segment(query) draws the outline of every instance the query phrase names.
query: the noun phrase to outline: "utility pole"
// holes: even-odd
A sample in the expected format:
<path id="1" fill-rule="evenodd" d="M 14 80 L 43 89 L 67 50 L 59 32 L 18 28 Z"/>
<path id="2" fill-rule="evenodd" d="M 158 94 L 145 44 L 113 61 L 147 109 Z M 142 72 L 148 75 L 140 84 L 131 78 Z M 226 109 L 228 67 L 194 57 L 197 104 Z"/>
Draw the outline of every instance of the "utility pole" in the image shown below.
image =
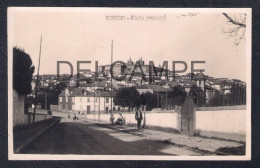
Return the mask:
<path id="1" fill-rule="evenodd" d="M 96 78 L 94 76 L 94 116 L 96 116 L 96 105 L 95 104 L 96 100 L 95 89 L 96 91 L 95 84 Z"/>
<path id="2" fill-rule="evenodd" d="M 45 110 L 47 110 L 47 93 L 45 89 Z"/>
<path id="3" fill-rule="evenodd" d="M 39 55 L 38 66 L 37 78 L 36 83 L 35 94 L 34 107 L 33 120 L 33 124 L 35 121 L 36 108 L 37 98 L 38 87 L 39 77 L 39 73 L 40 65 L 41 51 L 42 40 L 42 36 L 41 34 L 40 45 Z"/>
<path id="4" fill-rule="evenodd" d="M 166 90 L 166 111 L 167 109 L 168 104 L 167 91 L 169 90 Z"/>
<path id="5" fill-rule="evenodd" d="M 113 108 L 112 110 L 113 106 L 112 95 L 112 73 L 113 69 L 110 70 L 111 86 L 111 115 L 113 112 Z M 113 39 L 111 42 L 111 67 L 112 69 L 113 57 Z"/>
<path id="6" fill-rule="evenodd" d="M 97 83 L 99 88 L 99 84 L 98 73 L 98 68 L 97 63 L 96 61 L 95 72 L 95 82 L 97 77 Z M 98 102 L 98 122 L 100 119 L 100 96 L 101 96 L 99 93 L 98 98 L 99 101 Z"/>
<path id="7" fill-rule="evenodd" d="M 223 100 L 222 105 L 225 106 L 225 92 L 223 90 Z"/>
<path id="8" fill-rule="evenodd" d="M 159 108 L 159 103 L 158 90 L 158 83 L 157 85 L 157 108 Z"/>
<path id="9" fill-rule="evenodd" d="M 100 98 L 101 94 L 99 97 L 99 101 L 98 112 L 98 122 L 100 119 Z"/>

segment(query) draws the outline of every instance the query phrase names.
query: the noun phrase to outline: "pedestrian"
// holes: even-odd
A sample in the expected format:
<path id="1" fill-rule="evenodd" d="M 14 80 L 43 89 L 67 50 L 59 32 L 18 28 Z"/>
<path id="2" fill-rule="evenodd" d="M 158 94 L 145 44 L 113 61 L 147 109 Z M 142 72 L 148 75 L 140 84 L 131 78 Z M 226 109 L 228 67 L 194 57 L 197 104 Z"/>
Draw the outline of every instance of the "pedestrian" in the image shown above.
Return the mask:
<path id="1" fill-rule="evenodd" d="M 113 126 L 113 124 L 115 118 L 112 112 L 110 115 L 110 121 Z"/>
<path id="2" fill-rule="evenodd" d="M 142 115 L 142 113 L 139 109 L 138 107 L 135 114 L 135 118 L 137 121 L 137 125 L 139 131 L 141 123 L 141 122 L 143 118 Z"/>
<path id="3" fill-rule="evenodd" d="M 77 119 L 76 114 L 74 114 L 73 121 L 76 121 Z"/>

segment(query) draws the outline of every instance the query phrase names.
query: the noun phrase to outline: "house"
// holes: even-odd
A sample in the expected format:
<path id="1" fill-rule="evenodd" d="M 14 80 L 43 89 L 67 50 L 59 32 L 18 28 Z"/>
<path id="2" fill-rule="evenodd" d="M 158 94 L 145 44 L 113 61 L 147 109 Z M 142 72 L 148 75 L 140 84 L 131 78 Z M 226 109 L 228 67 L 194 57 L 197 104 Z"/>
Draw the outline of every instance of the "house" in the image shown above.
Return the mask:
<path id="1" fill-rule="evenodd" d="M 77 82 L 75 79 L 71 79 L 68 83 L 69 86 L 71 87 L 75 87 Z"/>
<path id="2" fill-rule="evenodd" d="M 211 86 L 205 85 L 206 93 L 206 102 L 209 102 L 210 100 L 211 99 L 215 96 L 217 92 L 220 92 L 218 90 L 212 87 Z"/>
<path id="3" fill-rule="evenodd" d="M 213 83 L 212 87 L 218 90 L 219 91 L 224 92 L 226 95 L 226 93 L 230 93 L 231 88 L 235 83 L 235 82 L 228 80 L 220 81 L 222 80 L 217 80 Z"/>
<path id="4" fill-rule="evenodd" d="M 59 110 L 64 111 L 73 111 L 86 112 L 87 114 L 100 112 L 101 113 L 107 113 L 111 111 L 111 100 L 112 102 L 112 110 L 115 111 L 120 111 L 122 107 L 116 106 L 114 105 L 113 100 L 116 94 L 116 92 L 101 91 L 94 91 L 96 92 L 86 90 L 83 88 L 76 88 L 72 89 L 70 88 L 66 88 L 59 96 Z"/>

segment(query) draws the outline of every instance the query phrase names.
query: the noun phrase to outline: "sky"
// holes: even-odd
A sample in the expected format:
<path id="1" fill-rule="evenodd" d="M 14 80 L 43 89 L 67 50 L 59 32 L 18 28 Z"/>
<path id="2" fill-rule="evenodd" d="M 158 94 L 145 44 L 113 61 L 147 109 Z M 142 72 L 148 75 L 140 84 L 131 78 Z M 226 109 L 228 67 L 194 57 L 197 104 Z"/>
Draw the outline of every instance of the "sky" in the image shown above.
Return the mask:
<path id="1" fill-rule="evenodd" d="M 11 38 L 8 43 L 13 47 L 17 47 L 21 48 L 31 56 L 33 63 L 37 70 L 40 44 L 40 38 L 42 34 L 42 44 L 40 74 L 57 74 L 57 61 L 68 61 L 72 63 L 75 74 L 77 69 L 77 61 L 91 61 L 92 64 L 81 66 L 81 68 L 94 70 L 95 65 L 94 61 L 98 61 L 98 65 L 106 65 L 111 63 L 111 40 L 113 40 L 113 61 L 120 60 L 126 62 L 130 58 L 135 61 L 141 58 L 148 64 L 149 61 L 154 61 L 155 65 L 162 65 L 163 61 L 169 61 L 168 67 L 172 70 L 172 61 L 184 61 L 188 64 L 188 69 L 187 73 L 190 72 L 191 61 L 205 61 L 205 64 L 195 65 L 195 68 L 201 69 L 205 69 L 205 74 L 216 78 L 225 77 L 231 79 L 238 79 L 246 81 L 246 40 L 242 40 L 238 46 L 233 45 L 234 38 L 228 38 L 224 31 L 233 26 L 227 23 L 227 19 L 220 13 L 200 13 L 195 16 L 181 16 L 187 12 L 182 13 L 174 11 L 158 9 L 153 11 L 149 10 L 114 9 L 102 9 L 94 10 L 87 8 L 83 8 L 75 10 L 59 10 L 38 8 L 31 10 L 13 10 L 9 16 L 8 21 L 12 28 L 8 30 L 8 34 Z M 112 16 L 122 16 L 126 18 L 133 16 L 145 19 L 143 20 L 110 20 Z M 67 65 L 61 65 L 61 73 L 69 73 L 70 71 Z M 157 18 L 157 20 L 146 20 L 147 17 Z M 182 69 L 184 66 L 177 66 L 177 69 Z"/>

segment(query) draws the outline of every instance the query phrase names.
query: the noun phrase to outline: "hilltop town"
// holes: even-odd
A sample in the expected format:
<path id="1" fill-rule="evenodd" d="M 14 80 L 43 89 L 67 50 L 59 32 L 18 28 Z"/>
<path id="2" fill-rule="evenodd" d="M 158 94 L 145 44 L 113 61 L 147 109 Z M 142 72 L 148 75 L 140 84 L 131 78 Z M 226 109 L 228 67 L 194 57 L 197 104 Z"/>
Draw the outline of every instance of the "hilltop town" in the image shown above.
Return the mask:
<path id="1" fill-rule="evenodd" d="M 39 95 L 43 95 L 47 93 L 51 94 L 53 91 L 58 92 L 57 97 L 47 98 L 50 102 L 42 102 L 42 106 L 46 103 L 49 109 L 51 103 L 53 108 L 56 105 L 56 110 L 71 111 L 87 111 L 87 113 L 91 113 L 93 111 L 100 111 L 108 113 L 110 110 L 117 111 L 127 110 L 123 107 L 115 105 L 114 98 L 119 90 L 123 88 L 135 88 L 140 94 L 150 93 L 156 96 L 156 101 L 154 101 L 155 106 L 148 109 L 156 108 L 169 109 L 174 108 L 174 105 L 181 105 L 170 99 L 175 97 L 171 95 L 173 88 L 177 86 L 185 90 L 188 95 L 192 87 L 196 87 L 201 88 L 205 101 L 199 104 L 205 106 L 214 106 L 214 103 L 209 104 L 211 99 L 217 96 L 223 104 L 216 104 L 219 105 L 245 104 L 245 91 L 246 83 L 237 79 L 217 78 L 211 77 L 202 73 L 190 73 L 179 75 L 168 70 L 164 70 L 160 65 L 158 67 L 154 67 L 158 73 L 149 73 L 149 65 L 145 64 L 142 58 L 135 62 L 130 58 L 124 66 L 115 64 L 113 67 L 113 76 L 112 80 L 110 71 L 111 65 L 102 65 L 98 67 L 98 72 L 90 72 L 92 71 L 71 75 L 65 74 L 58 76 L 54 74 L 50 75 L 40 75 L 38 86 Z M 32 92 L 30 96 L 34 97 L 36 81 L 36 76 L 34 76 L 32 83 Z M 232 100 L 231 92 L 235 93 L 233 89 L 241 95 L 237 100 Z M 137 63 L 143 68 L 134 67 Z M 122 78 L 122 73 L 125 73 L 125 78 Z M 111 99 L 113 103 L 111 104 Z"/>

